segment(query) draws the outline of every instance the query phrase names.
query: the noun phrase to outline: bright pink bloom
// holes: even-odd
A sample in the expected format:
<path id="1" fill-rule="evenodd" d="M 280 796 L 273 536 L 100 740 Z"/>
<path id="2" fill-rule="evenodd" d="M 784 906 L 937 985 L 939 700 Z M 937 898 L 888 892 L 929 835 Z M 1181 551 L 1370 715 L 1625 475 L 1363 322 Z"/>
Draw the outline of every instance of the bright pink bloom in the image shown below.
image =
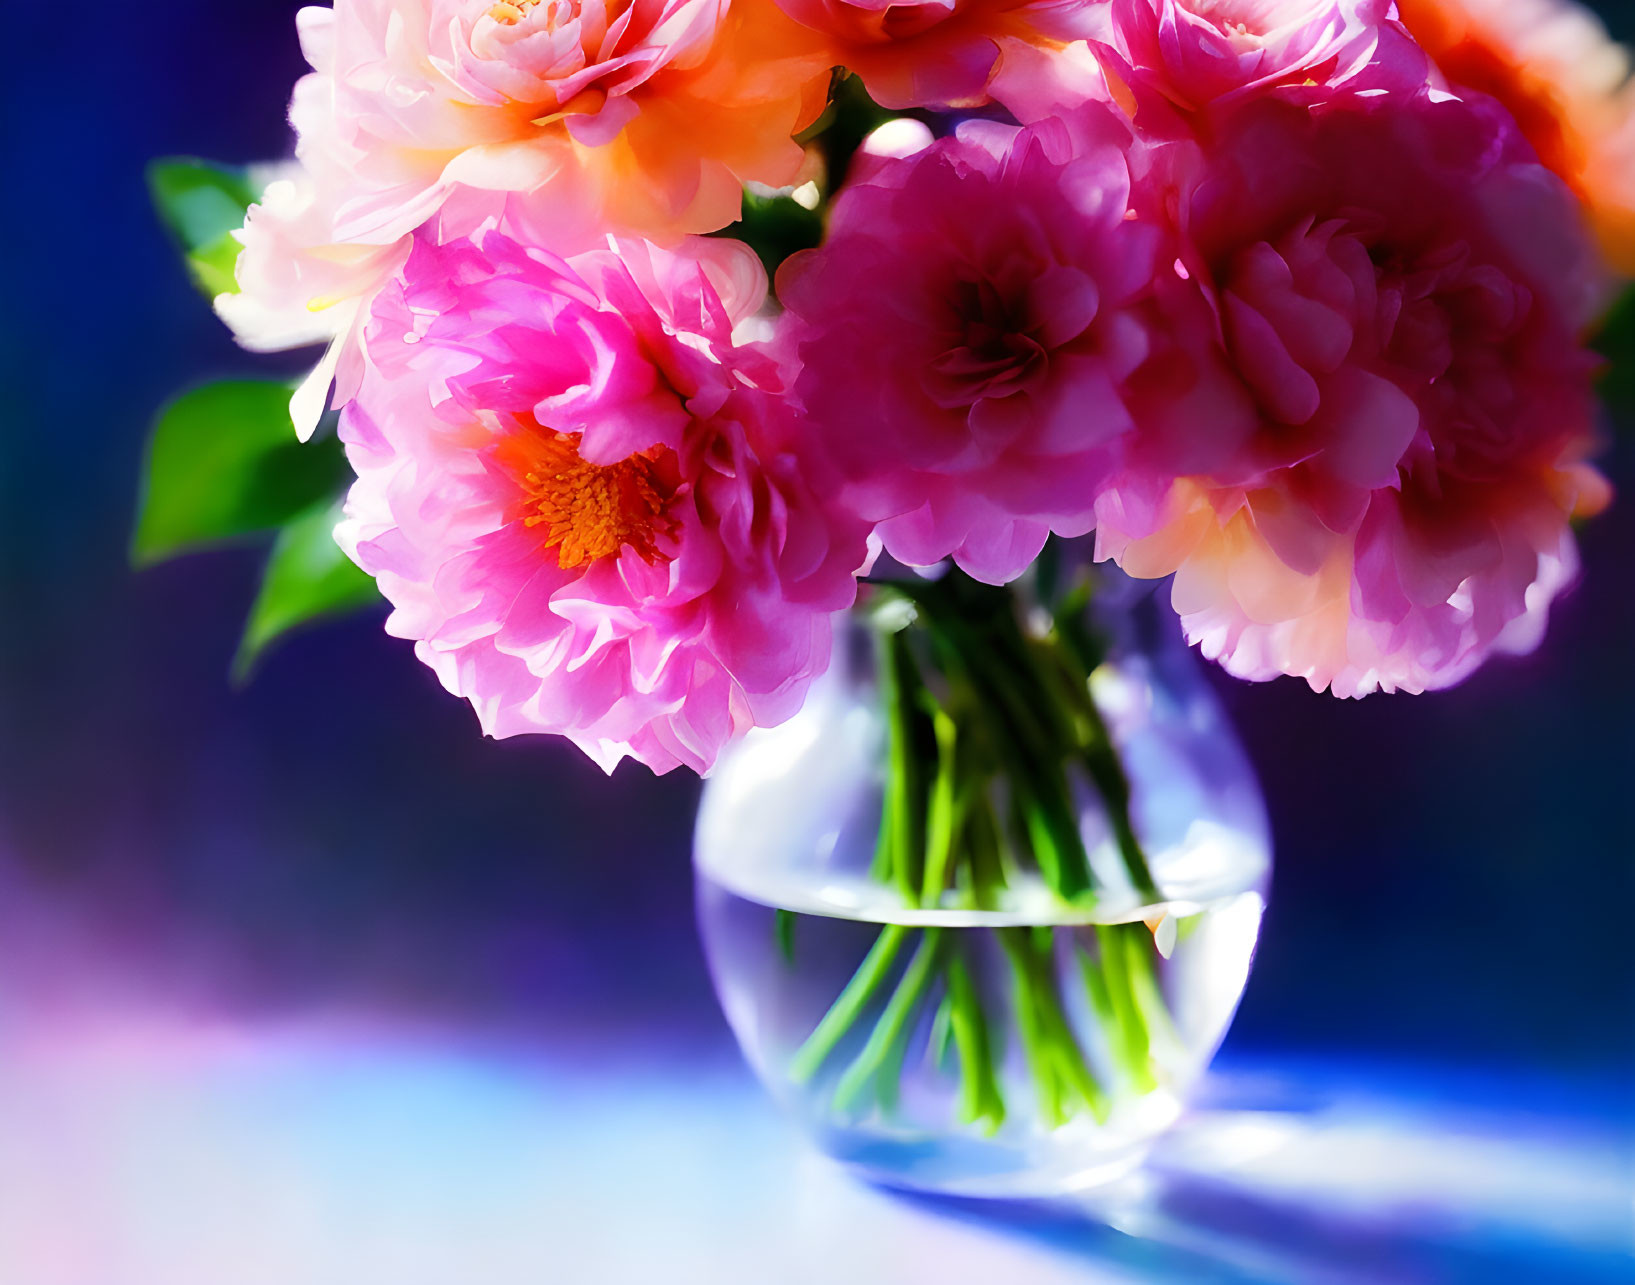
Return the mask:
<path id="1" fill-rule="evenodd" d="M 928 565 L 951 556 L 971 575 L 998 584 L 1021 574 L 1051 531 L 1077 536 L 1090 528 L 1094 497 L 1112 470 L 1133 423 L 1125 388 L 1151 346 L 1146 302 L 1159 256 L 1159 234 L 1129 214 L 1128 136 L 1119 117 L 1103 110 L 1098 142 L 1081 123 L 1077 145 L 1059 121 L 1025 129 L 975 123 L 909 157 L 872 158 L 835 204 L 826 245 L 788 260 L 777 281 L 803 368 L 796 388 L 819 435 L 851 481 L 853 500 L 878 527 L 886 549 L 905 564 Z"/>
<path id="2" fill-rule="evenodd" d="M 816 462 L 797 458 L 798 430 L 778 367 L 765 353 L 733 347 L 730 331 L 762 302 L 766 280 L 752 253 L 735 241 L 692 241 L 673 253 L 635 241 L 565 261 L 490 233 L 477 244 L 417 237 L 405 268 L 378 297 L 366 329 L 367 372 L 341 427 L 357 477 L 338 539 L 396 606 L 387 629 L 409 639 L 451 692 L 470 699 L 489 735 L 565 734 L 608 770 L 627 754 L 662 772 L 681 764 L 706 772 L 729 737 L 791 716 L 829 659 L 830 613 L 850 605 L 865 552 L 865 525 L 836 506 Z"/>
<path id="3" fill-rule="evenodd" d="M 1604 486 L 1583 461 L 1594 439 L 1593 363 L 1578 338 L 1599 294 L 1593 251 L 1572 198 L 1493 104 L 1422 95 L 1340 100 L 1325 110 L 1264 99 L 1232 115 L 1176 198 L 1189 243 L 1182 268 L 1219 320 L 1201 366 L 1230 365 L 1238 384 L 1208 383 L 1208 401 L 1132 449 L 1130 469 L 1098 505 L 1100 549 L 1138 576 L 1177 574 L 1174 595 L 1189 637 L 1240 677 L 1297 674 L 1342 696 L 1456 683 L 1494 650 L 1526 650 L 1537 640 L 1549 601 L 1570 578 L 1575 559 L 1568 518 L 1604 500 Z"/>
<path id="4" fill-rule="evenodd" d="M 1409 91 L 1425 82 L 1428 66 L 1425 56 L 1395 18 L 1392 0 L 1110 0 L 1106 34 L 1092 44 L 1114 86 L 1114 91 L 1145 131 L 1168 132 L 1186 115 L 1270 92 L 1308 104 L 1323 101 L 1340 89 Z"/>

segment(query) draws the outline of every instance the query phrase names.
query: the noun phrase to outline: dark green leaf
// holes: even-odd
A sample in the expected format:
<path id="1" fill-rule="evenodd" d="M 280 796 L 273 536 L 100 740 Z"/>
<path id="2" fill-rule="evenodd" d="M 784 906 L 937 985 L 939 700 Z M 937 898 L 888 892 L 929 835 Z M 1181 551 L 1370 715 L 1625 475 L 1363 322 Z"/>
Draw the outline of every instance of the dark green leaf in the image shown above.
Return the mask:
<path id="1" fill-rule="evenodd" d="M 317 502 L 334 496 L 346 477 L 346 465 L 337 442 L 330 437 L 304 445 L 296 440 L 289 410 L 290 388 L 284 383 L 260 381 L 230 381 L 209 385 L 181 396 L 161 413 L 150 440 L 131 558 L 138 565 L 148 565 L 175 555 L 278 527 Z"/>
<path id="2" fill-rule="evenodd" d="M 257 198 L 245 170 L 188 158 L 166 158 L 150 163 L 147 174 L 151 196 L 163 220 L 181 246 L 194 281 L 206 295 L 237 292 L 234 270 L 241 246 L 230 234 L 243 225 L 247 207 Z"/>
<path id="3" fill-rule="evenodd" d="M 789 196 L 762 196 L 746 191 L 743 196 L 739 220 L 721 231 L 719 235 L 741 239 L 757 253 L 770 276 L 774 276 L 783 261 L 796 252 L 817 246 L 823 239 L 824 223 L 820 212 L 807 208 Z"/>
<path id="4" fill-rule="evenodd" d="M 1607 405 L 1623 419 L 1635 414 L 1635 288 L 1625 292 L 1605 315 L 1592 346 L 1608 361 L 1601 378 L 1599 390 Z"/>
<path id="5" fill-rule="evenodd" d="M 825 159 L 827 192 L 839 191 L 845 181 L 854 154 L 865 138 L 877 128 L 899 114 L 877 104 L 868 94 L 860 77 L 852 74 L 838 77 L 833 85 L 831 105 L 814 129 L 807 133 L 820 147 Z"/>
<path id="6" fill-rule="evenodd" d="M 290 522 L 280 534 L 266 567 L 260 591 L 252 608 L 233 668 L 235 680 L 243 682 L 272 643 L 301 624 L 358 610 L 381 601 L 373 580 L 346 557 L 334 540 L 333 531 L 342 516 L 340 503 L 317 506 Z"/>

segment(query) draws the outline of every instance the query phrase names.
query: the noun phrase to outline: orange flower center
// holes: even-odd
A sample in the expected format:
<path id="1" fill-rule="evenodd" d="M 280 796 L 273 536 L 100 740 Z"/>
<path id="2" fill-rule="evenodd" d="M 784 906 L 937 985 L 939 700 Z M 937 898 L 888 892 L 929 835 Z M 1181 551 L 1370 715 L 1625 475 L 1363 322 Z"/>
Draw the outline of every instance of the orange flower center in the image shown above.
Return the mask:
<path id="1" fill-rule="evenodd" d="M 545 547 L 556 551 L 561 569 L 572 570 L 630 547 L 649 564 L 667 557 L 656 547 L 659 536 L 673 534 L 676 524 L 664 515 L 672 493 L 661 474 L 662 457 L 644 452 L 610 465 L 589 464 L 578 455 L 579 435 L 546 431 L 528 435 L 520 477 L 526 497 L 525 526 L 545 528 Z"/>

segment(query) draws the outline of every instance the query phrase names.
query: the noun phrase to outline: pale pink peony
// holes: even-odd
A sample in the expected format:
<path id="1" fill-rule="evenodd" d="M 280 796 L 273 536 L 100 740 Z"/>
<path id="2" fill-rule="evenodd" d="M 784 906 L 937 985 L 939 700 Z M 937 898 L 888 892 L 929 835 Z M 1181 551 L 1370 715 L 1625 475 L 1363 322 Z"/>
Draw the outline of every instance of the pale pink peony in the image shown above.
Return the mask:
<path id="1" fill-rule="evenodd" d="M 1092 42 L 1121 103 L 1137 117 L 1138 126 L 1152 133 L 1169 133 L 1192 114 L 1269 92 L 1309 104 L 1323 101 L 1338 91 L 1410 91 L 1425 82 L 1428 60 L 1396 20 L 1392 0 L 1109 0 L 1105 34 Z"/>
<path id="2" fill-rule="evenodd" d="M 1571 577 L 1575 563 L 1569 518 L 1605 500 L 1605 486 L 1583 461 L 1594 441 L 1593 363 L 1578 338 L 1600 295 L 1592 249 L 1571 196 L 1488 99 L 1469 102 L 1429 94 L 1338 100 L 1325 109 L 1262 99 L 1231 116 L 1174 199 L 1188 247 L 1181 268 L 1219 320 L 1199 368 L 1232 367 L 1238 384 L 1210 382 L 1190 421 L 1172 420 L 1131 449 L 1129 469 L 1098 503 L 1099 549 L 1139 577 L 1176 573 L 1174 599 L 1189 637 L 1236 675 L 1258 679 L 1292 673 L 1343 696 L 1448 686 L 1496 650 L 1525 651 L 1537 641 L 1549 602 Z"/>
<path id="3" fill-rule="evenodd" d="M 261 353 L 324 343 L 326 352 L 291 400 L 292 419 L 302 440 L 310 438 L 324 411 L 332 383 L 338 383 L 337 405 L 354 390 L 362 365 L 355 338 L 370 296 L 406 259 L 409 242 L 406 236 L 383 245 L 365 244 L 327 246 L 323 253 L 312 252 L 332 235 L 338 185 L 321 186 L 305 168 L 291 164 L 267 185 L 258 204 L 252 207 L 245 228 L 235 234 L 242 244 L 236 269 L 240 292 L 219 295 L 214 302 L 218 313 L 245 347 Z"/>
<path id="4" fill-rule="evenodd" d="M 297 16 L 304 54 L 314 70 L 296 85 L 290 112 L 303 174 L 249 210 L 237 296 L 223 296 L 219 310 L 247 346 L 265 349 L 311 335 L 347 337 L 360 309 L 405 253 L 408 234 L 436 217 L 445 236 L 468 233 L 496 219 L 508 234 L 570 254 L 597 245 L 610 230 L 669 243 L 686 234 L 717 229 L 736 219 L 744 181 L 780 184 L 795 180 L 806 158 L 792 137 L 822 109 L 829 73 L 814 37 L 764 0 L 655 0 L 338 0 L 334 8 L 305 8 Z"/>
<path id="5" fill-rule="evenodd" d="M 1106 110 L 1071 133 L 1060 121 L 1024 129 L 976 122 L 908 157 L 870 156 L 835 204 L 825 246 L 789 259 L 777 278 L 789 336 L 803 367 L 796 386 L 815 430 L 850 481 L 851 500 L 874 521 L 886 550 L 903 563 L 927 566 L 949 556 L 974 577 L 999 584 L 1022 573 L 1051 531 L 1078 536 L 1092 525 L 1094 496 L 1112 471 L 1133 421 L 1126 387 L 1152 344 L 1147 300 L 1159 255 L 1159 233 L 1130 215 L 1129 137 L 1120 119 Z"/>
<path id="6" fill-rule="evenodd" d="M 765 353 L 733 347 L 731 332 L 765 297 L 765 273 L 740 242 L 694 240 L 671 252 L 638 241 L 564 260 L 490 232 L 477 243 L 417 237 L 404 269 L 378 296 L 365 331 L 366 373 L 341 427 L 357 477 L 337 539 L 395 605 L 387 630 L 409 639 L 449 690 L 470 700 L 488 734 L 562 733 L 608 770 L 627 754 L 662 772 L 681 764 L 706 772 L 729 737 L 791 716 L 829 659 L 831 613 L 852 603 L 867 527 L 835 504 L 817 462 L 797 457 L 800 433 L 776 363 Z"/>

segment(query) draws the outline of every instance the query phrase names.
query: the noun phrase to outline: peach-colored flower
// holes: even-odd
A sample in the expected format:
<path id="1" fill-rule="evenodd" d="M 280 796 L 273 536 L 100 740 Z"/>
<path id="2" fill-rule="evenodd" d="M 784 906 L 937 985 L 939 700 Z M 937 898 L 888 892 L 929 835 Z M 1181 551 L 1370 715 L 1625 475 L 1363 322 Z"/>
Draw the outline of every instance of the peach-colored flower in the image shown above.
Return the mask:
<path id="1" fill-rule="evenodd" d="M 1450 83 L 1494 96 L 1509 109 L 1544 162 L 1564 178 L 1584 203 L 1607 258 L 1620 273 L 1635 276 L 1635 85 L 1630 82 L 1630 58 L 1593 13 L 1570 0 L 1397 0 L 1401 19 L 1429 53 Z"/>
<path id="2" fill-rule="evenodd" d="M 340 339 L 316 381 L 323 385 L 352 335 L 359 307 L 402 259 L 409 235 L 435 218 L 443 235 L 466 235 L 486 225 L 567 254 L 585 250 L 610 233 L 637 233 L 666 244 L 736 219 L 744 181 L 781 184 L 796 178 L 806 157 L 792 137 L 822 110 L 830 71 L 814 37 L 764 0 L 601 0 L 338 0 L 333 9 L 301 9 L 297 23 L 312 72 L 297 84 L 290 111 L 303 173 L 251 209 L 242 235 L 241 296 L 223 299 L 220 311 L 248 346 L 264 348 L 331 335 Z"/>
<path id="3" fill-rule="evenodd" d="M 334 10 L 303 10 L 303 43 L 315 72 L 298 86 L 291 111 L 303 159 L 321 157 L 354 180 L 336 215 L 338 241 L 379 240 L 411 230 L 436 212 L 456 185 L 492 191 L 535 193 L 558 176 L 578 176 L 599 201 L 579 214 L 598 228 L 668 236 L 717 229 L 736 218 L 742 182 L 782 183 L 797 174 L 804 156 L 791 137 L 821 110 L 827 70 L 806 35 L 767 0 L 540 0 L 341 0 Z"/>

